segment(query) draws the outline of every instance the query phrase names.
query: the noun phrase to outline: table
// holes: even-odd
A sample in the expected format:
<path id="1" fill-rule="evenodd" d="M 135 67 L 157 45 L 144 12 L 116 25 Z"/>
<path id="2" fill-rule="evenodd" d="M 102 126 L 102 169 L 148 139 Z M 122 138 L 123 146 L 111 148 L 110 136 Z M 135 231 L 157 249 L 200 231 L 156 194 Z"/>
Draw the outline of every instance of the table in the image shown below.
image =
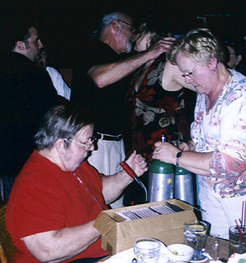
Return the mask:
<path id="1" fill-rule="evenodd" d="M 216 239 L 219 243 L 218 255 L 219 259 L 225 259 L 226 263 L 229 257 L 229 241 L 224 239 L 216 238 Z M 214 241 L 213 237 L 209 236 L 207 237 L 206 246 L 206 252 L 208 252 L 209 253 L 211 257 L 215 258 L 215 252 L 212 248 L 214 243 Z M 106 260 L 110 258 L 110 256 L 106 257 L 104 259 L 99 261 L 100 262 L 106 261 Z M 209 262 L 209 260 L 208 260 L 205 262 Z"/>
<path id="2" fill-rule="evenodd" d="M 225 259 L 227 261 L 230 256 L 229 253 L 229 241 L 224 239 L 217 238 L 215 239 L 219 242 L 218 257 L 221 258 Z M 215 252 L 212 248 L 214 243 L 214 241 L 213 237 L 209 236 L 207 238 L 206 245 L 205 247 L 207 252 L 211 255 L 211 257 L 215 258 Z"/>

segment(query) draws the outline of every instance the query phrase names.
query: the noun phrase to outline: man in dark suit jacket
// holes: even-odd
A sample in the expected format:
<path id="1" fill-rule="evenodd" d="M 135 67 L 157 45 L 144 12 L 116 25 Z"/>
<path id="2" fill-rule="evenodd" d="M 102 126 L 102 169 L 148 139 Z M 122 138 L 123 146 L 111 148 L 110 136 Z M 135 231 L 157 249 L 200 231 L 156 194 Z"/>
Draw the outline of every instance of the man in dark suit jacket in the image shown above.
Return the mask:
<path id="1" fill-rule="evenodd" d="M 10 37 L 10 45 L 12 40 L 11 52 L 5 56 L 0 66 L 0 86 L 1 90 L 0 103 L 0 136 L 1 140 L 0 147 L 0 176 L 2 180 L 4 191 L 4 201 L 7 201 L 14 180 L 23 165 L 35 147 L 31 139 L 38 129 L 39 122 L 44 114 L 53 106 L 57 105 L 57 95 L 50 78 L 47 72 L 43 69 L 38 67 L 35 62 L 39 57 L 39 51 L 43 46 L 36 27 L 19 23 L 11 27 L 8 31 Z"/>

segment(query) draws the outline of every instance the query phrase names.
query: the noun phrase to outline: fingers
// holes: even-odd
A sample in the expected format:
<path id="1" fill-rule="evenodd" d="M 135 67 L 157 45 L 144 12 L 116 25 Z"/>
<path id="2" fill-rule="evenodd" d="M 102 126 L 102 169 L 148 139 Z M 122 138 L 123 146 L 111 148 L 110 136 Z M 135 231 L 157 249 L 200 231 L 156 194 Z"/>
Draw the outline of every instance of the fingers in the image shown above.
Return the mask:
<path id="1" fill-rule="evenodd" d="M 153 154 L 157 154 L 158 152 L 158 150 L 154 150 Z"/>
<path id="2" fill-rule="evenodd" d="M 130 163 L 134 162 L 134 160 L 136 157 L 136 151 L 134 150 L 132 154 L 131 154 L 127 160 L 128 163 Z"/>
<path id="3" fill-rule="evenodd" d="M 171 46 L 172 45 L 174 41 L 160 40 L 160 43 L 166 45 Z"/>
<path id="4" fill-rule="evenodd" d="M 170 45 L 170 46 L 177 40 L 175 38 L 171 37 L 166 37 L 168 38 L 163 38 L 160 40 L 158 40 L 162 43 L 167 44 L 165 45 Z"/>
<path id="5" fill-rule="evenodd" d="M 155 149 L 152 154 L 152 158 L 154 159 L 158 159 L 158 157 L 160 153 L 158 149 Z"/>
<path id="6" fill-rule="evenodd" d="M 166 37 L 162 39 L 172 42 L 176 41 L 176 38 L 172 37 Z"/>
<path id="7" fill-rule="evenodd" d="M 138 154 L 136 157 L 137 161 L 139 162 L 140 166 L 146 167 L 147 165 L 147 163 L 145 159 L 142 155 Z"/>
<path id="8" fill-rule="evenodd" d="M 136 157 L 136 159 L 140 162 L 146 159 L 143 158 L 145 157 L 143 157 L 139 154 L 137 154 Z"/>
<path id="9" fill-rule="evenodd" d="M 179 145 L 179 149 L 183 151 L 189 151 L 189 145 L 187 143 L 183 142 Z"/>
<path id="10" fill-rule="evenodd" d="M 155 150 L 158 150 L 159 146 L 161 146 L 163 142 L 158 141 L 158 142 L 155 143 Z"/>
<path id="11" fill-rule="evenodd" d="M 135 162 L 140 163 L 138 164 L 144 165 L 146 164 L 147 165 L 145 158 L 141 155 L 140 154 L 136 154 L 136 153 L 135 149 L 134 151 L 127 160 L 128 165 L 129 164 L 131 163 L 133 164 Z"/>
<path id="12" fill-rule="evenodd" d="M 185 144 L 183 143 L 181 143 L 178 148 L 183 151 L 185 148 Z"/>
<path id="13" fill-rule="evenodd" d="M 140 164 L 139 162 L 139 168 L 142 170 L 142 174 L 143 173 L 148 170 L 148 168 L 147 161 L 146 163 L 144 159 Z"/>
<path id="14" fill-rule="evenodd" d="M 160 146 L 162 145 L 162 142 L 159 142 L 159 141 L 155 143 L 155 149 L 152 154 L 152 156 L 156 155 L 155 156 L 158 154 Z"/>
<path id="15" fill-rule="evenodd" d="M 139 176 L 144 175 L 142 174 L 148 170 L 148 166 L 146 161 L 144 157 L 142 155 L 138 154 L 137 153 L 135 160 L 136 160 L 134 170 L 137 176 Z"/>

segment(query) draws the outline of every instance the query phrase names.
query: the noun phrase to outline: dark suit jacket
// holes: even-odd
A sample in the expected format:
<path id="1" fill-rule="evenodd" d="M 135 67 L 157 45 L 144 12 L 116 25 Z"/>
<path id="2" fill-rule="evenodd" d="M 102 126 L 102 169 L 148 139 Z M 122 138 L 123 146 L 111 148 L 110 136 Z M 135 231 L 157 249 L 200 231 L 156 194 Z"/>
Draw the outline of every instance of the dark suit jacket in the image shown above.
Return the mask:
<path id="1" fill-rule="evenodd" d="M 12 52 L 3 58 L 0 65 L 0 120 L 0 176 L 16 176 L 27 159 L 34 149 L 33 138 L 34 135 L 37 131 L 39 123 L 44 114 L 53 106 L 57 105 L 57 94 L 55 89 L 48 74 L 44 69 L 40 68 L 33 62 L 23 55 L 13 52 Z"/>

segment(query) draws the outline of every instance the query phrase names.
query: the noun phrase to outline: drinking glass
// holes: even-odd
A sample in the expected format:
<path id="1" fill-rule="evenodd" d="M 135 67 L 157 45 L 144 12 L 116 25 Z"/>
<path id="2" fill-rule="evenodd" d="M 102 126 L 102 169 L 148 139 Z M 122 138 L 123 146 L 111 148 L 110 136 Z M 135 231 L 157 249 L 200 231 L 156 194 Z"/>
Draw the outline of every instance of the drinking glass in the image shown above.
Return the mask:
<path id="1" fill-rule="evenodd" d="M 240 232 L 241 230 L 242 237 L 241 238 L 238 229 L 236 225 L 229 227 L 229 255 L 234 254 L 232 253 L 237 253 L 242 254 L 246 252 L 246 248 L 245 247 L 246 245 L 243 244 L 242 238 L 243 236 L 244 241 L 246 241 L 246 227 L 245 225 L 241 226 L 239 226 Z"/>
<path id="2" fill-rule="evenodd" d="M 205 222 L 199 221 L 189 221 L 184 223 L 184 243 L 187 245 L 191 246 L 194 250 L 195 251 L 193 257 L 192 256 L 192 261 L 199 261 L 205 259 L 205 257 L 202 252 L 201 250 L 205 247 L 207 235 L 207 225 Z"/>
<path id="3" fill-rule="evenodd" d="M 160 247 L 161 245 L 159 241 L 155 239 L 151 238 L 140 238 L 136 240 L 135 240 L 133 244 L 133 247 L 135 258 L 137 261 L 139 263 L 139 262 L 144 263 L 157 263 L 160 255 Z"/>
<path id="4" fill-rule="evenodd" d="M 206 247 L 207 251 L 210 251 L 209 254 L 214 260 L 218 260 L 219 259 L 220 249 L 220 236 L 218 235 L 214 236 L 210 236 L 209 240 L 208 238 L 206 242 Z"/>

